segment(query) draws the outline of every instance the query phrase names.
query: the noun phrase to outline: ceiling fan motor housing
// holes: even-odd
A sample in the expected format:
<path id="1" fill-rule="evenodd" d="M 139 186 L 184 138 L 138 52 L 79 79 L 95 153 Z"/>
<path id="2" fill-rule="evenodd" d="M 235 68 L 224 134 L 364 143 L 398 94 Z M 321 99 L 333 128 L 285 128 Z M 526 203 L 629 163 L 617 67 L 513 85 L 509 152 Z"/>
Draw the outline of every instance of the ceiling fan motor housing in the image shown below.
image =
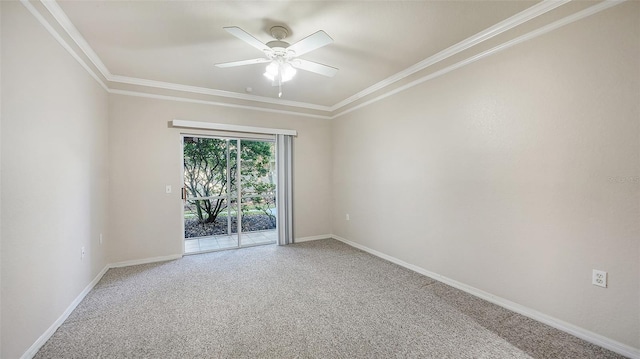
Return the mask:
<path id="1" fill-rule="evenodd" d="M 280 41 L 287 37 L 288 35 L 288 31 L 285 27 L 281 26 L 272 26 L 270 30 L 271 36 Z"/>
<path id="2" fill-rule="evenodd" d="M 286 57 L 288 58 L 296 56 L 294 52 L 286 49 L 290 46 L 289 43 L 283 41 L 279 41 L 271 41 L 266 44 L 270 49 L 268 56 L 272 58 L 281 57 Z"/>
<path id="3" fill-rule="evenodd" d="M 265 44 L 272 50 L 267 54 L 271 59 L 278 58 L 290 58 L 295 56 L 295 53 L 292 51 L 287 51 L 287 49 L 290 45 L 289 42 L 281 41 L 289 35 L 287 29 L 281 26 L 273 26 L 270 30 L 271 35 L 276 39 Z"/>

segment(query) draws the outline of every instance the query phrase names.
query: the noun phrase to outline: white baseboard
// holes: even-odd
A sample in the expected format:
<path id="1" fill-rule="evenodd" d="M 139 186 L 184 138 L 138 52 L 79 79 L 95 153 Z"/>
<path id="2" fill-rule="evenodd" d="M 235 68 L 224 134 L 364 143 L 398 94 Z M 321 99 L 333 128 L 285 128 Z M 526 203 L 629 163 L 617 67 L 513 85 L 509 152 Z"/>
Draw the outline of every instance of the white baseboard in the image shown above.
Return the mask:
<path id="1" fill-rule="evenodd" d="M 63 313 L 33 344 L 21 357 L 21 359 L 30 359 L 34 357 L 41 347 L 45 344 L 79 304 L 100 280 L 110 267 L 107 264 L 97 275 L 71 303 Z"/>
<path id="2" fill-rule="evenodd" d="M 635 348 L 558 319 L 524 306 L 473 287 L 419 267 L 352 241 L 346 239 L 336 235 L 331 235 L 332 238 L 386 260 L 451 286 L 505 308 L 565 332 L 589 342 L 617 353 L 635 359 L 640 359 L 640 349 Z"/>
<path id="3" fill-rule="evenodd" d="M 184 256 L 181 254 L 175 254 L 177 255 L 162 256 L 158 257 L 154 257 L 142 259 L 125 261 L 113 263 L 109 265 L 109 268 L 115 268 L 131 266 L 137 265 L 144 264 L 159 262 L 174 260 L 182 258 Z"/>
<path id="4" fill-rule="evenodd" d="M 294 243 L 298 243 L 310 241 L 333 238 L 334 237 L 330 234 L 326 234 L 324 235 L 320 235 L 304 237 L 294 239 Z"/>
<path id="5" fill-rule="evenodd" d="M 602 347 L 633 359 L 640 359 L 640 350 L 595 333 L 513 302 L 459 282 L 375 250 L 333 234 L 304 237 L 295 239 L 295 243 L 332 238 L 386 260 L 449 285 L 500 306 L 538 321 Z M 74 300 L 65 311 L 38 339 L 21 357 L 21 359 L 31 359 L 68 317 L 71 313 L 110 268 L 114 268 L 165 261 L 180 259 L 183 255 L 171 255 L 144 259 L 119 262 L 107 265 L 85 288 Z"/>
<path id="6" fill-rule="evenodd" d="M 30 359 L 34 357 L 39 350 L 46 342 L 64 322 L 79 304 L 110 268 L 117 268 L 166 261 L 174 260 L 182 258 L 182 254 L 156 257 L 118 262 L 106 265 L 98 274 L 73 301 L 56 321 L 43 333 L 21 357 L 21 359 Z M 323 239 L 332 238 L 332 235 L 328 234 L 326 235 L 304 237 L 295 239 L 295 243 Z"/>
<path id="7" fill-rule="evenodd" d="M 155 257 L 151 258 L 113 263 L 105 266 L 101 271 L 85 288 L 74 300 L 65 311 L 33 344 L 21 357 L 21 359 L 32 359 L 40 349 L 51 337 L 55 332 L 64 322 L 84 298 L 102 278 L 108 269 L 128 266 L 173 260 L 182 258 L 182 255 L 171 255 L 169 256 Z"/>

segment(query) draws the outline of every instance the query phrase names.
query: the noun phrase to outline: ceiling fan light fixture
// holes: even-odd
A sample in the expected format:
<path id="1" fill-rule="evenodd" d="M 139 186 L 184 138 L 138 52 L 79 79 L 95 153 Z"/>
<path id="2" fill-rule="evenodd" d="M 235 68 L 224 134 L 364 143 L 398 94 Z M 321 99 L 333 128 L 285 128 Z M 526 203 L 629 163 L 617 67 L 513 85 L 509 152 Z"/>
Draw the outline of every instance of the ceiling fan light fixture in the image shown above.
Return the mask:
<path id="1" fill-rule="evenodd" d="M 282 82 L 286 82 L 292 79 L 295 75 L 297 71 L 296 70 L 290 63 L 286 63 L 281 66 Z"/>
<path id="2" fill-rule="evenodd" d="M 267 66 L 263 75 L 272 82 L 278 80 L 283 83 L 288 81 L 292 79 L 295 75 L 297 71 L 290 63 L 286 62 L 282 63 L 276 60 L 274 60 Z"/>
<path id="3" fill-rule="evenodd" d="M 273 81 L 277 78 L 279 71 L 279 66 L 277 62 L 276 61 L 272 61 L 269 65 L 267 65 L 264 75 L 267 78 L 271 81 Z"/>

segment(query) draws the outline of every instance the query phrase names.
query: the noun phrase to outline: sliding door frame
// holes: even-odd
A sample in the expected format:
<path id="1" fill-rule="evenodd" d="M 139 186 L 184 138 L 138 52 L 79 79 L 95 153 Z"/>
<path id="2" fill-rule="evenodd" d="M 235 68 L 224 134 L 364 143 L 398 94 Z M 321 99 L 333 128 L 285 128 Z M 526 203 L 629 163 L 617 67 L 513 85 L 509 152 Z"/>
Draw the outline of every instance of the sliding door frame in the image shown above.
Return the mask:
<path id="1" fill-rule="evenodd" d="M 242 205 L 242 194 L 241 187 L 242 183 L 241 174 L 241 151 L 242 141 L 252 141 L 269 142 L 274 143 L 274 155 L 277 159 L 276 135 L 260 135 L 256 136 L 248 133 L 244 137 L 242 133 L 232 133 L 226 134 L 222 133 L 208 134 L 204 134 L 196 132 L 180 132 L 180 158 L 181 202 L 180 201 L 181 210 L 182 254 L 194 254 L 208 252 L 202 251 L 191 253 L 185 253 L 186 242 L 185 233 L 185 208 L 184 203 L 187 197 L 184 180 L 185 176 L 184 167 L 184 142 L 186 137 L 193 137 L 223 140 L 227 141 L 227 167 L 226 172 L 227 180 L 227 184 L 231 184 L 230 177 L 230 141 L 237 141 L 236 160 L 237 167 L 236 174 L 236 189 L 237 193 L 236 198 L 236 225 L 237 245 L 228 249 L 242 248 L 242 217 L 240 209 Z M 231 235 L 231 222 L 230 218 L 231 208 L 231 197 L 232 193 L 228 186 L 226 196 L 212 196 L 206 198 L 225 198 L 227 201 L 227 212 L 228 216 L 227 229 L 228 235 Z"/>

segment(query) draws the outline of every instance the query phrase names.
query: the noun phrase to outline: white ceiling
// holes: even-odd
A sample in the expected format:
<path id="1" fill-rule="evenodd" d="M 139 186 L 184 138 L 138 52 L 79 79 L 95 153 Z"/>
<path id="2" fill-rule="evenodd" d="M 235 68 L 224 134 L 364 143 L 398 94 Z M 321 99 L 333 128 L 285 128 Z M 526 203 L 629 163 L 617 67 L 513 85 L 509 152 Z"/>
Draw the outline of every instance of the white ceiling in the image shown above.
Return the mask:
<path id="1" fill-rule="evenodd" d="M 271 109 L 282 108 L 322 117 L 377 91 L 390 90 L 404 79 L 430 66 L 436 67 L 444 59 L 454 58 L 468 49 L 498 44 L 598 3 L 593 1 L 568 2 L 568 0 L 540 1 L 515 0 L 501 1 L 470 0 L 462 1 L 163 1 L 52 1 L 22 0 L 38 10 L 55 31 L 70 39 L 65 41 L 96 70 L 97 78 L 101 75 L 109 90 L 146 92 L 173 91 L 168 95 L 197 98 L 206 95 L 218 102 Z M 269 28 L 275 25 L 285 26 L 290 32 L 287 42 L 293 43 L 319 30 L 324 30 L 334 39 L 333 43 L 306 54 L 302 58 L 340 68 L 333 79 L 300 70 L 293 80 L 284 84 L 282 100 L 277 98 L 277 91 L 263 75 L 266 63 L 233 68 L 217 68 L 213 64 L 262 57 L 262 53 L 223 30 L 227 26 L 238 26 L 264 42 L 270 41 Z M 507 31 L 513 33 L 510 37 L 500 38 Z"/>

